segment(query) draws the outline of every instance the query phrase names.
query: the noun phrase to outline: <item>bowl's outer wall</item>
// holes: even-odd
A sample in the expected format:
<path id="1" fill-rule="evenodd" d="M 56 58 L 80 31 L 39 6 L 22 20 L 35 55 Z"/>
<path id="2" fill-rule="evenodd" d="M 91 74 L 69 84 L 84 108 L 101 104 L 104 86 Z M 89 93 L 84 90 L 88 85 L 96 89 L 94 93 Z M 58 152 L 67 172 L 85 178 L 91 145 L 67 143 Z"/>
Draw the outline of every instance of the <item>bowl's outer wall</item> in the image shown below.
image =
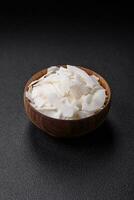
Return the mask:
<path id="1" fill-rule="evenodd" d="M 74 137 L 78 136 L 83 135 L 94 130 L 95 129 L 104 121 L 106 116 L 109 111 L 111 102 L 111 92 L 110 88 L 108 84 L 103 77 L 91 70 L 87 68 L 81 67 L 84 71 L 86 71 L 89 75 L 93 74 L 99 77 L 101 85 L 106 89 L 107 97 L 108 95 L 107 101 L 105 106 L 101 111 L 90 117 L 78 120 L 63 120 L 51 118 L 40 113 L 32 107 L 28 99 L 26 98 L 25 93 L 28 89 L 28 85 L 33 81 L 40 78 L 42 76 L 47 72 L 47 69 L 41 70 L 43 71 L 38 72 L 34 75 L 32 77 L 27 83 L 25 87 L 24 94 L 24 106 L 27 114 L 29 118 L 32 122 L 34 124 L 39 128 L 51 135 L 57 137 Z"/>

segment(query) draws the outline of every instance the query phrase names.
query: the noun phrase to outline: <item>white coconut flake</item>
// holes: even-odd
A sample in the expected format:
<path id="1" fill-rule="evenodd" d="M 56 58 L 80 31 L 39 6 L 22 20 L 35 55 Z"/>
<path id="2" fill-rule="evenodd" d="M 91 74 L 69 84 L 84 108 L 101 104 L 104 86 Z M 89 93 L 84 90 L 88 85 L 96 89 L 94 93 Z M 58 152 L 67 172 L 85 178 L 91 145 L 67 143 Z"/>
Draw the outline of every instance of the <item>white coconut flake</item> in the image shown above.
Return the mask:
<path id="1" fill-rule="evenodd" d="M 104 106 L 106 96 L 105 91 L 104 89 L 101 89 L 97 90 L 93 96 L 92 102 L 93 102 L 95 106 L 96 104 L 96 108 L 98 109 L 102 107 L 103 107 L 103 104 Z"/>
<path id="2" fill-rule="evenodd" d="M 86 111 L 82 110 L 81 110 L 77 112 L 77 115 L 78 119 L 85 118 L 93 115 L 93 112 Z"/>
<path id="3" fill-rule="evenodd" d="M 26 92 L 26 96 L 30 101 L 32 106 L 36 109 L 43 114 L 53 118 L 64 119 L 79 119 L 91 116 L 103 108 L 106 98 L 106 93 L 104 88 L 100 85 L 98 76 L 93 75 L 89 76 L 86 72 L 79 68 L 75 66 L 67 65 L 67 68 L 63 67 L 64 66 L 59 67 L 55 66 L 48 68 L 47 73 L 41 77 L 37 80 L 33 81 L 29 86 Z"/>
<path id="4" fill-rule="evenodd" d="M 96 85 L 95 84 L 92 78 L 84 71 L 77 67 L 69 65 L 67 65 L 67 68 L 68 70 L 73 72 L 74 73 L 79 75 L 86 83 L 90 88 L 92 88 Z"/>
<path id="5" fill-rule="evenodd" d="M 99 81 L 99 77 L 95 76 L 96 75 L 91 75 L 91 77 L 92 77 L 98 81 Z"/>
<path id="6" fill-rule="evenodd" d="M 47 70 L 47 72 L 48 74 L 56 72 L 58 69 L 59 71 L 59 67 L 55 66 L 51 66 L 53 67 L 49 67 Z"/>

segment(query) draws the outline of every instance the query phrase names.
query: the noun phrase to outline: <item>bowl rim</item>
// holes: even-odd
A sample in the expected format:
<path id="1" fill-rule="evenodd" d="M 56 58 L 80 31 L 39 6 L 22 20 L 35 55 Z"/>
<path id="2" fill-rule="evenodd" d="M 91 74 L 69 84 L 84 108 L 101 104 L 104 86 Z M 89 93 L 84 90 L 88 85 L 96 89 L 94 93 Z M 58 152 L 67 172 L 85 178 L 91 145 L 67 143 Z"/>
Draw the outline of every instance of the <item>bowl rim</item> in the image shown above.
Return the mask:
<path id="1" fill-rule="evenodd" d="M 59 66 L 65 67 L 71 64 L 55 64 L 57 65 L 48 66 L 37 72 L 32 75 L 30 79 L 26 82 L 24 89 L 24 105 L 26 101 L 27 104 L 28 102 L 28 104 L 33 110 L 35 112 L 40 115 L 41 115 L 41 117 L 50 119 L 51 120 L 71 122 L 83 121 L 87 119 L 91 119 L 93 118 L 102 112 L 111 102 L 112 92 L 111 94 L 111 89 L 106 79 L 96 72 L 87 66 L 79 65 L 73 65 L 71 66 L 75 66 L 83 70 L 89 75 L 86 71 L 87 70 L 88 72 L 88 70 L 92 73 L 96 75 L 98 77 L 102 79 L 105 83 L 106 84 L 109 91 L 109 93 L 107 94 L 109 94 L 105 104 L 104 103 L 104 107 L 94 114 L 90 116 L 78 119 L 63 119 L 55 118 L 48 116 L 44 114 L 43 114 L 37 110 L 31 105 L 30 101 L 26 96 L 26 92 L 30 83 L 33 81 L 32 79 L 40 73 L 44 71 L 44 69 L 47 73 L 47 69 L 50 67 L 54 66 L 61 67 Z M 38 79 L 34 79 L 37 80 L 42 76 L 44 75 L 42 74 Z M 105 89 L 106 91 L 106 88 Z"/>

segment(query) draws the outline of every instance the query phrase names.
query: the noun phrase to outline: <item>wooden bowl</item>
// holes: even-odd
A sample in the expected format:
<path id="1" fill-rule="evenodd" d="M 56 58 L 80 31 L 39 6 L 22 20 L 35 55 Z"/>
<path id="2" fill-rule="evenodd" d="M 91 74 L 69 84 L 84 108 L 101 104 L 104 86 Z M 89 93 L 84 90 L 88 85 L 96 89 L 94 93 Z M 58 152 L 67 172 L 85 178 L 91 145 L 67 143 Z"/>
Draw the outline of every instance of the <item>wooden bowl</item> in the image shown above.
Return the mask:
<path id="1" fill-rule="evenodd" d="M 101 76 L 95 72 L 87 68 L 81 66 L 77 66 L 79 67 L 91 76 L 93 74 L 99 77 L 100 83 L 106 90 L 107 98 L 105 103 L 104 108 L 97 113 L 92 116 L 89 117 L 76 120 L 68 120 L 58 119 L 52 118 L 42 114 L 35 109 L 30 103 L 29 99 L 27 98 L 25 94 L 28 89 L 28 85 L 33 81 L 38 79 L 42 76 L 47 73 L 47 69 L 44 69 L 38 72 L 32 76 L 32 77 L 27 83 L 24 90 L 24 106 L 27 114 L 29 118 L 32 122 L 34 124 L 45 132 L 52 136 L 57 137 L 67 137 L 65 138 L 81 136 L 88 133 L 94 130 L 103 122 L 107 115 L 110 107 L 111 97 L 111 91 L 109 86 L 106 80 Z M 61 65 L 65 67 L 67 66 L 65 65 Z"/>

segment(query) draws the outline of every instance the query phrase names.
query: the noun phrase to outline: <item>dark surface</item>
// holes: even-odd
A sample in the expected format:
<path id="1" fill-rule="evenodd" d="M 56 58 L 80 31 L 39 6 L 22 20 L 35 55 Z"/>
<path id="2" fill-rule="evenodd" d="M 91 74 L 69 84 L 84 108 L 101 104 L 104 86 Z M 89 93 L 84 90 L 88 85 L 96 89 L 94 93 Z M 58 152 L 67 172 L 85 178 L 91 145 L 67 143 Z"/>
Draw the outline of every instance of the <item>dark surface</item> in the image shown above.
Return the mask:
<path id="1" fill-rule="evenodd" d="M 96 18 L 93 22 L 89 19 L 72 18 L 70 20 L 52 17 L 47 17 L 43 19 L 32 18 L 7 18 L 1 17 L 0 20 L 0 111 L 0 200 L 104 200 L 134 200 L 134 194 L 134 121 L 134 91 L 133 87 L 134 81 L 134 36 L 133 26 L 130 22 L 117 20 L 111 21 L 111 19 L 102 22 L 100 17 Z M 40 70 L 45 66 L 49 66 L 64 63 L 89 66 L 94 70 L 104 76 L 108 81 L 112 89 L 113 95 L 111 110 L 107 119 L 101 127 L 91 135 L 75 140 L 60 140 L 54 139 L 46 135 L 30 123 L 25 114 L 23 106 L 23 90 L 25 84 L 32 74 Z"/>

